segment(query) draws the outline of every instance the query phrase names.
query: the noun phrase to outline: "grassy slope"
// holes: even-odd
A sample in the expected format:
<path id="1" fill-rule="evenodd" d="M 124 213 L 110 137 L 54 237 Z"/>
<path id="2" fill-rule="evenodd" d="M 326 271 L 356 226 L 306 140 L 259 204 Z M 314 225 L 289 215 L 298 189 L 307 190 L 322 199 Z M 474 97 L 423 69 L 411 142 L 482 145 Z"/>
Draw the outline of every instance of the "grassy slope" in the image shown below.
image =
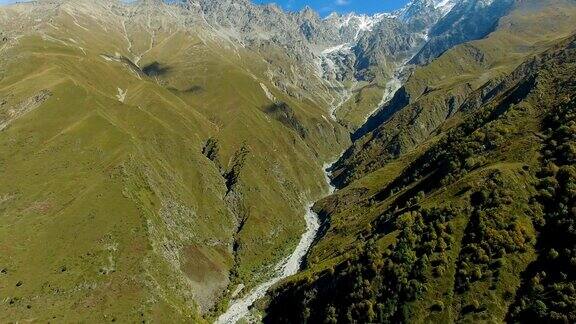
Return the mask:
<path id="1" fill-rule="evenodd" d="M 547 81 L 555 77 L 555 69 L 566 70 L 573 69 L 571 58 L 560 58 L 556 61 L 547 57 L 548 64 L 539 75 L 539 86 L 531 89 L 527 97 L 516 98 L 515 89 L 522 93 L 515 83 L 505 82 L 502 87 L 508 90 L 477 109 L 487 112 L 469 116 L 467 111 L 454 115 L 433 135 L 410 150 L 356 181 L 316 205 L 317 210 L 326 217 L 325 232 L 310 254 L 308 270 L 277 288 L 269 305 L 267 322 L 296 321 L 334 318 L 344 321 L 382 321 L 379 305 L 376 301 L 392 297 L 398 308 L 391 321 L 406 320 L 417 322 L 503 321 L 520 285 L 521 273 L 536 256 L 534 248 L 536 233 L 532 224 L 534 213 L 528 199 L 535 195 L 536 173 L 539 167 L 541 124 L 544 112 L 552 109 L 557 101 L 572 95 Z M 457 215 L 449 222 L 451 242 L 447 251 L 428 255 L 433 265 L 427 267 L 420 282 L 424 284 L 423 292 L 414 300 L 404 300 L 400 291 L 384 289 L 369 269 L 373 267 L 385 271 L 390 249 L 394 250 L 397 237 L 405 228 L 396 221 L 407 211 L 415 209 L 426 211 L 436 207 L 458 210 Z M 517 235 L 500 231 L 498 226 L 514 224 L 523 239 L 512 244 L 518 249 L 505 254 L 497 271 L 488 271 L 481 280 L 471 280 L 464 291 L 460 291 L 456 280 L 470 280 L 461 270 L 471 271 L 466 263 L 472 245 L 471 236 L 477 229 L 472 224 L 471 194 L 483 190 L 497 192 L 490 180 L 495 174 L 504 199 L 493 207 L 483 206 L 488 212 L 487 216 L 480 216 L 491 231 L 503 237 Z M 519 47 L 529 44 L 539 52 L 560 41 L 560 52 L 573 53 L 565 50 L 563 40 L 525 40 L 525 35 L 496 33 L 485 40 L 462 46 L 450 51 L 428 66 L 416 72 L 414 78 L 422 80 L 440 77 L 442 84 L 434 91 L 447 91 L 462 82 L 451 78 L 447 83 L 439 73 L 447 71 L 442 62 L 453 62 L 457 52 L 466 50 L 467 46 L 480 46 L 495 59 L 491 69 L 499 83 L 519 63 L 516 51 L 508 51 L 508 55 L 497 55 L 497 48 L 505 48 L 506 41 L 514 36 Z M 495 144 L 474 154 L 462 167 L 466 170 L 447 180 L 440 181 L 431 153 L 440 142 L 440 148 L 460 145 L 461 141 L 472 143 L 487 137 Z M 541 23 L 557 24 L 560 17 L 569 13 L 544 11 L 535 15 L 532 7 L 528 15 L 522 11 L 500 23 L 519 32 L 530 19 L 536 17 L 534 25 L 545 27 Z M 476 131 L 466 136 L 456 134 L 446 138 L 447 131 L 464 122 L 476 125 Z M 456 72 L 479 86 L 486 86 L 486 75 L 478 76 L 485 69 L 478 69 L 468 73 Z M 479 125 L 475 122 L 491 111 L 506 111 L 488 123 Z M 366 254 L 377 246 L 384 261 L 366 261 Z M 566 77 L 558 77 L 558 83 L 565 85 Z M 522 84 L 524 76 L 511 78 Z M 424 196 L 414 201 L 420 191 L 424 191 Z M 514 104 L 510 106 L 507 97 L 513 98 Z M 440 170 L 450 163 L 442 161 Z M 415 171 L 416 178 L 405 177 Z M 549 14 L 559 19 L 554 20 L 546 18 Z M 564 92 L 550 96 L 551 91 Z M 432 161 L 432 167 L 426 165 L 426 161 Z M 374 317 L 364 317 L 372 311 Z M 289 314 L 281 309 L 292 309 Z M 361 282 L 366 279 L 367 289 Z M 551 57 L 559 56 L 552 51 Z M 405 281 L 400 287 L 408 286 Z M 329 309 L 335 305 L 335 312 Z M 554 27 L 551 32 L 560 30 Z"/>
<path id="2" fill-rule="evenodd" d="M 13 121 L 0 135 L 0 217 L 0 268 L 7 270 L 0 278 L 2 320 L 102 321 L 106 320 L 133 321 L 143 319 L 167 321 L 200 320 L 198 306 L 204 313 L 229 286 L 229 271 L 235 269 L 230 289 L 240 282 L 250 285 L 293 248 L 303 227 L 302 215 L 305 204 L 325 190 L 318 160 L 327 158 L 338 137 L 344 145 L 344 131 L 321 116 L 326 113 L 311 102 L 288 98 L 268 84 L 274 95 L 288 103 L 308 131 L 306 139 L 262 111 L 270 103 L 260 85 L 265 69 L 252 62 L 255 54 L 245 51 L 237 54 L 214 43 L 204 42 L 192 31 L 180 31 L 168 21 L 152 22 L 161 25 L 148 52 L 151 34 L 136 20 L 125 23 L 132 46 L 127 43 L 120 20 L 101 21 L 100 11 L 92 12 L 80 7 L 75 10 L 57 10 L 51 24 L 41 23 L 38 31 L 22 37 L 1 50 L 3 59 L 0 97 L 7 98 L 7 107 L 13 107 L 47 88 L 52 95 L 36 109 Z M 234 191 L 238 200 L 230 199 L 221 171 L 201 153 L 208 138 L 218 138 L 222 165 L 226 168 L 243 145 L 250 151 Z M 128 64 L 105 60 L 100 54 L 133 56 L 143 52 L 141 68 L 157 61 L 168 69 L 156 77 L 138 75 Z M 236 233 L 238 204 L 247 211 L 248 218 L 240 233 Z M 118 101 L 119 88 L 127 93 L 124 102 Z M 236 254 L 231 250 L 235 239 L 240 247 Z M 199 92 L 182 91 L 195 86 L 202 88 Z"/>
<path id="3" fill-rule="evenodd" d="M 514 92 L 507 92 L 482 108 L 481 112 L 467 118 L 462 129 L 474 127 L 469 135 L 461 137 L 459 128 L 453 130 L 439 147 L 440 151 L 462 150 L 461 153 L 441 153 L 442 159 L 466 152 L 484 137 L 496 142 L 477 151 L 461 165 L 440 178 L 441 166 L 448 161 L 438 163 L 432 150 L 422 146 L 423 158 L 411 162 L 405 170 L 395 168 L 394 163 L 386 167 L 370 180 L 383 181 L 377 186 L 373 181 L 360 192 L 357 183 L 320 203 L 318 208 L 329 215 L 329 230 L 310 254 L 309 270 L 274 291 L 267 321 L 315 320 L 330 317 L 329 306 L 337 306 L 336 318 L 340 320 L 379 321 L 385 320 L 382 314 L 394 314 L 386 320 L 405 320 L 417 322 L 452 322 L 503 321 L 516 291 L 520 285 L 521 273 L 535 257 L 534 247 L 536 236 L 532 221 L 536 212 L 529 199 L 536 194 L 536 173 L 539 168 L 541 122 L 545 111 L 552 109 L 556 103 L 570 97 L 570 86 L 566 87 L 570 73 L 562 73 L 560 79 L 551 83 L 559 69 L 573 69 L 573 50 L 568 53 L 564 44 L 559 51 L 566 51 L 571 58 L 560 58 L 553 52 L 545 60 L 545 67 L 536 74 L 540 85 L 531 89 L 527 96 L 518 98 Z M 404 292 L 379 286 L 379 275 L 374 276 L 371 271 L 385 271 L 387 262 L 399 262 L 389 257 L 387 250 L 396 248 L 394 243 L 399 233 L 410 228 L 399 220 L 416 211 L 429 211 L 436 207 L 448 208 L 457 212 L 442 228 L 449 227 L 448 248 L 428 254 L 424 253 L 430 262 L 424 269 L 419 281 L 424 286 L 415 299 L 403 297 Z M 488 264 L 478 260 L 472 251 L 477 248 L 472 234 L 485 240 L 494 240 Z M 500 196 L 494 206 L 487 205 L 477 206 L 472 203 L 477 192 L 489 192 Z M 378 307 L 386 304 L 387 297 L 397 310 L 380 312 Z M 377 246 L 382 258 L 364 257 Z M 347 250 L 334 252 L 330 246 L 347 243 Z M 467 277 L 476 268 L 481 269 L 482 277 L 474 279 Z M 475 225 L 474 217 L 480 217 L 485 227 L 480 230 Z M 561 92 L 547 97 L 551 90 L 548 86 L 553 86 Z M 460 288 L 462 278 L 467 278 L 466 288 Z M 417 200 L 413 199 L 420 190 L 425 194 Z M 496 251 L 501 247 L 506 251 L 498 257 Z M 390 194 L 386 189 L 391 182 L 394 189 Z M 512 105 L 508 104 L 508 97 L 518 101 Z M 392 179 L 412 179 L 407 182 L 397 182 Z M 371 318 L 367 305 L 376 313 Z M 406 156 L 402 162 L 410 161 L 412 157 Z M 405 282 L 398 287 L 412 287 Z M 282 312 L 286 308 L 293 309 L 290 313 Z M 418 175 L 413 179 L 409 176 L 413 172 Z M 418 251 L 426 245 L 416 245 Z M 381 280 L 394 280 L 385 276 Z M 493 112 L 503 113 L 493 117 Z M 494 268 L 495 260 L 500 264 Z M 370 190 L 377 187 L 382 190 Z"/>
<path id="4" fill-rule="evenodd" d="M 417 69 L 411 76 L 394 101 L 365 125 L 359 134 L 363 135 L 354 144 L 337 164 L 334 173 L 336 183 L 343 186 L 383 166 L 392 159 L 409 151 L 417 145 L 433 137 L 438 130 L 466 104 L 474 106 L 475 101 L 464 102 L 470 94 L 480 88 L 489 85 L 495 86 L 503 76 L 512 71 L 526 58 L 547 48 L 556 41 L 572 33 L 574 29 L 572 22 L 576 13 L 573 2 L 560 0 L 548 1 L 547 6 L 539 7 L 537 1 L 522 2 L 509 16 L 502 18 L 497 29 L 485 39 L 471 42 L 453 48 L 427 66 Z M 404 94 L 407 99 L 406 103 L 399 98 Z"/>
<path id="5" fill-rule="evenodd" d="M 369 83 L 365 82 L 362 82 L 353 89 L 351 96 L 336 112 L 336 116 L 341 123 L 346 126 L 352 131 L 357 129 L 363 125 L 367 116 L 371 114 L 378 107 L 382 100 L 386 85 L 386 78 L 377 77 L 375 80 Z"/>

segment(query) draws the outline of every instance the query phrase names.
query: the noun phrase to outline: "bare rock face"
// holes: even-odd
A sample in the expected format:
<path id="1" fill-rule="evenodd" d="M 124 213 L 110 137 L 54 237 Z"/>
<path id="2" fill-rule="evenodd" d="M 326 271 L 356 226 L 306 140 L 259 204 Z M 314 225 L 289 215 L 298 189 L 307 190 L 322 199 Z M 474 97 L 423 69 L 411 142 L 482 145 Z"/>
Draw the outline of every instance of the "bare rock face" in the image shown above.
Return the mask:
<path id="1" fill-rule="evenodd" d="M 457 3 L 449 13 L 430 30 L 429 35 L 430 39 L 412 61 L 415 64 L 425 64 L 448 49 L 458 44 L 471 40 L 483 38 L 495 29 L 499 19 L 511 10 L 514 0 L 503 0 L 499 1 L 485 0 L 466 0 Z"/>
<path id="2" fill-rule="evenodd" d="M 21 102 L 15 103 L 10 105 L 6 99 L 0 100 L 0 131 L 6 129 L 11 123 L 37 108 L 43 103 L 51 97 L 52 93 L 48 90 L 45 89 L 32 96 L 28 98 Z"/>
<path id="3" fill-rule="evenodd" d="M 128 30 L 153 29 L 169 25 L 184 30 L 198 32 L 216 41 L 239 50 L 255 51 L 268 62 L 268 77 L 277 88 L 297 99 L 306 98 L 332 111 L 350 99 L 353 92 L 363 85 L 370 84 L 381 88 L 405 63 L 420 64 L 428 62 L 449 48 L 462 42 L 482 37 L 491 31 L 499 18 L 507 12 L 513 0 L 413 0 L 403 8 L 394 12 L 369 15 L 348 14 L 342 15 L 334 13 L 326 17 L 322 17 L 308 6 L 299 12 L 286 12 L 275 4 L 257 5 L 248 0 L 193 0 L 183 1 L 141 0 L 128 4 L 112 1 L 82 1 L 58 0 L 54 1 L 41 1 L 14 9 L 15 15 L 11 15 L 5 25 L 36 28 L 53 17 L 58 10 L 81 11 L 88 15 L 100 16 L 104 20 L 114 20 L 103 13 L 110 11 L 125 19 L 125 26 Z M 135 54 L 131 60 L 137 65 L 141 57 Z"/>

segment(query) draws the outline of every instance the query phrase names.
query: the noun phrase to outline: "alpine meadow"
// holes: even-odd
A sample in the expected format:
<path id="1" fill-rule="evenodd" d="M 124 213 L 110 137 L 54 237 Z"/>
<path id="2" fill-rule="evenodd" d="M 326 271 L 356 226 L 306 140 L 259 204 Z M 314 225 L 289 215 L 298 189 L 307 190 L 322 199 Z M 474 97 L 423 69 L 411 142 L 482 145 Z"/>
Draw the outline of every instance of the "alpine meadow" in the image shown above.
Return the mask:
<path id="1" fill-rule="evenodd" d="M 0 323 L 456 323 L 576 323 L 576 0 L 410 0 L 400 9 L 375 14 L 318 12 L 308 6 L 296 12 L 275 4 L 257 4 L 249 0 L 39 0 L 0 5 Z"/>

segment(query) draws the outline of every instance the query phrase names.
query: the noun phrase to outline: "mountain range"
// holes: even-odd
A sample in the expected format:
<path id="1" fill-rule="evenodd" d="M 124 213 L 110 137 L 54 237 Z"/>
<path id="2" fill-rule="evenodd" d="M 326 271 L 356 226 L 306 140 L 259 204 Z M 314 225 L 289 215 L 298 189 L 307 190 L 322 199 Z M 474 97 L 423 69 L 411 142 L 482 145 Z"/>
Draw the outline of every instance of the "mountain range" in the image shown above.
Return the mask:
<path id="1" fill-rule="evenodd" d="M 310 8 L 290 13 L 273 4 L 257 6 L 248 0 L 140 0 L 130 3 L 112 0 L 40 0 L 0 7 L 0 322 L 46 321 L 53 322 L 213 322 L 264 284 L 265 291 L 242 317 L 254 322 L 574 322 L 574 234 L 574 82 L 576 1 L 570 0 L 413 0 L 396 12 L 367 15 L 334 13 L 324 18 Z M 310 215 L 319 215 L 319 228 L 297 274 L 265 285 L 300 247 L 312 221 Z"/>

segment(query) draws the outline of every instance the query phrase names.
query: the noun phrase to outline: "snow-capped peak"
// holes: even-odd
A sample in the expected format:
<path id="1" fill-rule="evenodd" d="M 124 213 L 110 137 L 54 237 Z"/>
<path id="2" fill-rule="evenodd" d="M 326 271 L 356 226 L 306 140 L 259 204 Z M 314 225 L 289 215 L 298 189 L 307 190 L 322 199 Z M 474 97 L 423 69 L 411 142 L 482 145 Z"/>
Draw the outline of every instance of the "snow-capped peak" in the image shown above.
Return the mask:
<path id="1" fill-rule="evenodd" d="M 364 15 L 360 15 L 353 13 L 351 13 L 344 16 L 339 26 L 339 28 L 347 27 L 352 25 L 357 26 L 357 28 L 363 31 L 371 30 L 373 26 L 382 20 L 384 14 L 377 14 L 372 16 Z"/>
<path id="2" fill-rule="evenodd" d="M 372 31 L 374 27 L 384 19 L 392 19 L 397 17 L 393 14 L 387 13 L 379 13 L 371 15 L 351 13 L 345 15 L 341 15 L 334 13 L 325 18 L 325 19 L 333 22 L 334 26 L 340 30 L 347 29 L 353 32 L 355 36 L 354 38 L 356 39 L 363 33 Z"/>
<path id="3" fill-rule="evenodd" d="M 404 21 L 408 21 L 415 17 L 425 16 L 429 13 L 432 14 L 438 13 L 442 16 L 444 16 L 450 12 L 454 7 L 459 0 L 411 0 L 408 4 L 401 9 L 394 13 Z"/>
<path id="4" fill-rule="evenodd" d="M 456 1 L 454 0 L 435 0 L 434 6 L 436 10 L 439 10 L 444 15 L 448 13 L 452 10 L 456 3 Z"/>

